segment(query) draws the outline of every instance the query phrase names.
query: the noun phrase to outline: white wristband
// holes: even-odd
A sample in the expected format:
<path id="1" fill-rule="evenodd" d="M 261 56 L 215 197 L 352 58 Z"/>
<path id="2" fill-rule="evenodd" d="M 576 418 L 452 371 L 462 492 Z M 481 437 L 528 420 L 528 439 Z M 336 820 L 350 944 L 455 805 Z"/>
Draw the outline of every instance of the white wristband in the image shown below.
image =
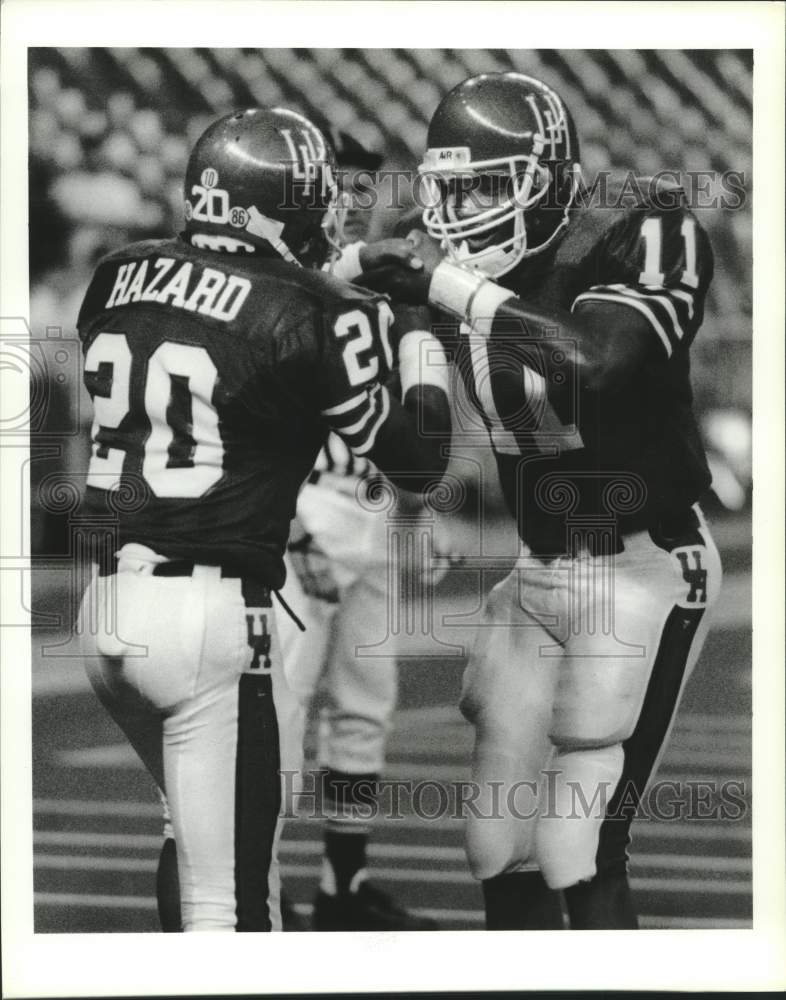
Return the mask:
<path id="1" fill-rule="evenodd" d="M 498 285 L 490 279 L 485 281 L 473 298 L 469 306 L 469 315 L 465 318 L 474 332 L 485 337 L 490 337 L 492 327 L 499 305 L 503 302 L 515 296 L 513 292 Z"/>
<path id="2" fill-rule="evenodd" d="M 471 326 L 475 332 L 488 337 L 498 307 L 501 303 L 515 296 L 513 292 L 500 286 L 479 274 L 470 272 L 448 261 L 443 261 L 435 268 L 429 291 L 429 301 L 434 305 L 444 309 L 460 318 Z"/>
<path id="3" fill-rule="evenodd" d="M 448 363 L 443 349 L 437 338 L 428 331 L 414 330 L 405 334 L 399 344 L 398 351 L 399 369 L 403 400 L 410 388 L 416 385 L 430 385 L 442 389 L 447 395 L 449 380 L 449 372 Z"/>
<path id="4" fill-rule="evenodd" d="M 485 281 L 483 277 L 446 260 L 441 262 L 434 271 L 429 288 L 429 302 L 436 307 L 441 308 L 463 319 L 468 319 L 468 309 L 473 298 Z"/>
<path id="5" fill-rule="evenodd" d="M 359 255 L 362 248 L 366 246 L 366 242 L 358 241 L 343 248 L 341 255 L 333 264 L 331 272 L 335 277 L 347 281 L 352 281 L 362 274 L 362 269 L 359 259 Z"/>

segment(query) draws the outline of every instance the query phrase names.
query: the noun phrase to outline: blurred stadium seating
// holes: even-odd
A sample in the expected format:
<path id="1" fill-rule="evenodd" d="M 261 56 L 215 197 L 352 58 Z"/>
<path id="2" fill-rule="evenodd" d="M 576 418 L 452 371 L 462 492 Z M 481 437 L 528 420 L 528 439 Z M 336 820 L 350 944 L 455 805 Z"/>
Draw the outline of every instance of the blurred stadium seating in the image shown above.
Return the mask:
<path id="1" fill-rule="evenodd" d="M 642 177 L 660 169 L 734 171 L 744 174 L 746 199 L 741 210 L 700 209 L 699 218 L 711 235 L 717 266 L 704 326 L 694 351 L 694 380 L 699 410 L 710 419 L 714 410 L 735 414 L 746 425 L 751 409 L 751 285 L 752 229 L 750 204 L 752 59 L 748 52 L 721 51 L 545 50 L 230 49 L 43 48 L 29 49 L 31 208 L 31 320 L 35 338 L 54 325 L 72 334 L 79 299 L 99 254 L 134 237 L 171 234 L 182 222 L 182 175 L 190 145 L 212 119 L 239 106 L 284 104 L 321 115 L 371 148 L 383 151 L 396 167 L 414 167 L 425 146 L 427 123 L 440 98 L 461 79 L 481 71 L 515 69 L 540 77 L 562 93 L 579 126 L 585 175 L 590 179 L 601 169 L 632 170 Z M 71 386 L 72 403 L 80 388 Z"/>

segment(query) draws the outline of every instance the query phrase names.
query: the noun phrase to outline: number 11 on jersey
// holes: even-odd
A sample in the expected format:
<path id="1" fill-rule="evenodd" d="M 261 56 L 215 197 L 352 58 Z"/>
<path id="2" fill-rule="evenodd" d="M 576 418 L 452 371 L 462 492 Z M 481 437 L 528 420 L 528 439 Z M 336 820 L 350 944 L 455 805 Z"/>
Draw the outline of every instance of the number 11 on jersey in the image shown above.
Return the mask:
<path id="1" fill-rule="evenodd" d="M 644 220 L 641 226 L 641 236 L 644 242 L 645 255 L 643 271 L 639 274 L 639 282 L 643 285 L 661 287 L 664 283 L 665 275 L 662 270 L 663 221 L 661 217 L 652 216 Z M 680 231 L 684 242 L 685 267 L 680 278 L 680 284 L 697 289 L 699 282 L 696 266 L 696 223 L 693 217 L 688 216 L 683 219 Z"/>

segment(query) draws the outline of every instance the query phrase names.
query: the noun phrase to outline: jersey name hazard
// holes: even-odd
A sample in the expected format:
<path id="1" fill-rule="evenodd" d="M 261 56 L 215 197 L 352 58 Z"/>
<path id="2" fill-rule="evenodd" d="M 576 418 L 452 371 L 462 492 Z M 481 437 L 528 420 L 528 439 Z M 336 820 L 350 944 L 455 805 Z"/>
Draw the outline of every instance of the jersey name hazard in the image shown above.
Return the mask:
<path id="1" fill-rule="evenodd" d="M 104 305 L 106 309 L 142 302 L 148 302 L 171 306 L 226 322 L 236 319 L 251 290 L 251 282 L 248 278 L 209 267 L 195 269 L 192 262 L 177 261 L 172 257 L 158 257 L 153 259 L 133 260 L 118 266 L 110 294 Z"/>

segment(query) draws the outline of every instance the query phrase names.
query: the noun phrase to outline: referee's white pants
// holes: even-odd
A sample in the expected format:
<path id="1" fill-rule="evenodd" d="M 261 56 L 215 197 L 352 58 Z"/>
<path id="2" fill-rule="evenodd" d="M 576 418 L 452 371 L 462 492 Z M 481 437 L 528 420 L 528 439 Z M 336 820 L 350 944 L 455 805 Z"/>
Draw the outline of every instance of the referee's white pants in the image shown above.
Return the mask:
<path id="1" fill-rule="evenodd" d="M 304 485 L 298 501 L 298 517 L 329 559 L 338 586 L 339 602 L 333 604 L 305 594 L 290 560 L 283 595 L 304 622 L 307 630 L 302 633 L 279 607 L 276 612 L 287 681 L 307 705 L 321 687 L 323 695 L 318 734 L 318 765 L 351 774 L 368 774 L 381 772 L 397 698 L 397 665 L 395 655 L 373 656 L 366 651 L 387 639 L 389 617 L 387 525 L 386 514 L 362 508 L 356 496 L 331 485 L 332 477 L 324 476 L 318 485 Z"/>
<path id="2" fill-rule="evenodd" d="M 239 578 L 223 578 L 218 567 L 196 566 L 191 577 L 152 576 L 153 565 L 162 560 L 148 549 L 136 545 L 123 548 L 115 576 L 94 576 L 83 598 L 78 624 L 88 675 L 99 698 L 119 725 L 168 800 L 176 842 L 184 930 L 281 930 L 277 845 L 290 777 L 300 766 L 304 712 L 284 679 L 272 607 L 247 606 Z M 270 638 L 269 650 L 263 656 L 250 645 L 266 633 Z"/>

